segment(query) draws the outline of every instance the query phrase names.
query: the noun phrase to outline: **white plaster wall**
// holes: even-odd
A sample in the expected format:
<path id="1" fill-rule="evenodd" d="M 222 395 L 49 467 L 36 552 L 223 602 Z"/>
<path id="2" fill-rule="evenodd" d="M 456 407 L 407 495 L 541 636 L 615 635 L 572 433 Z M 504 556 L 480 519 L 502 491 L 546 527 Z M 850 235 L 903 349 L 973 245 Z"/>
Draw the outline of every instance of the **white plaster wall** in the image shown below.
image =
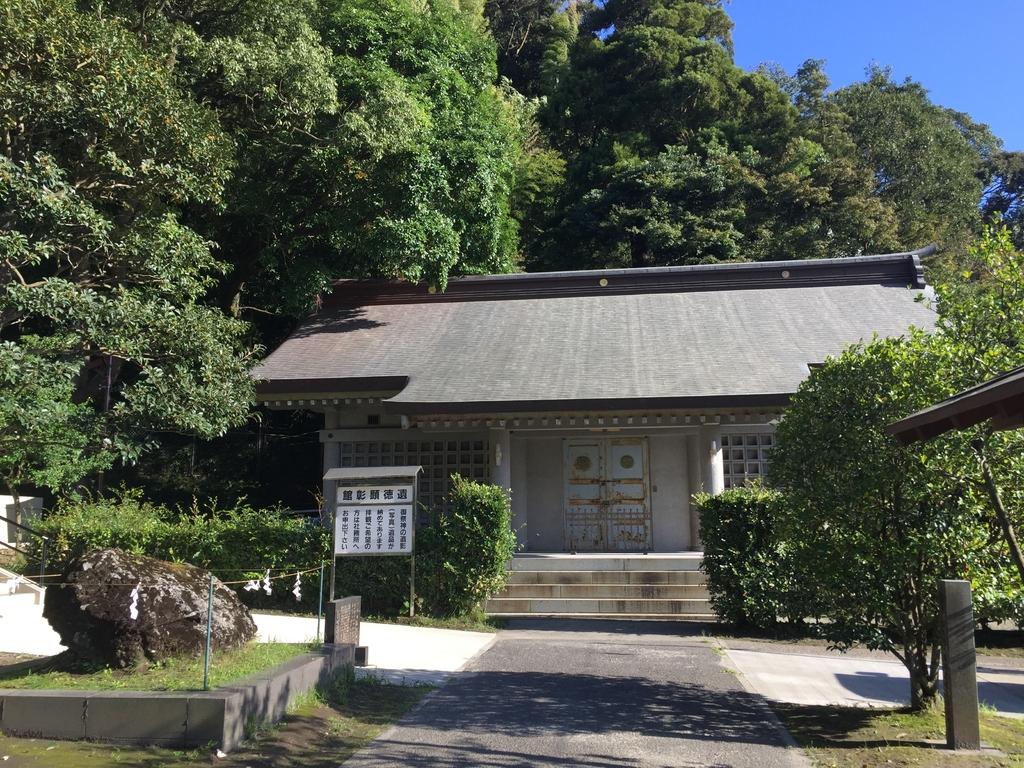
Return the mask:
<path id="1" fill-rule="evenodd" d="M 649 438 L 649 449 L 653 538 L 654 550 L 664 552 L 679 551 L 689 549 L 691 544 L 689 472 L 686 439 L 685 435 L 654 435 Z"/>
<path id="2" fill-rule="evenodd" d="M 0 514 L 9 519 L 24 525 L 31 527 L 40 519 L 42 511 L 42 498 L 24 496 L 19 498 L 19 505 L 15 505 L 13 496 L 0 495 Z M 13 545 L 28 541 L 29 534 L 4 520 L 0 520 L 0 541 Z"/>
<path id="3" fill-rule="evenodd" d="M 562 439 L 557 437 L 524 438 L 526 475 L 525 482 L 528 488 L 527 525 L 526 548 L 531 551 L 561 552 L 564 546 L 563 503 L 563 456 Z"/>

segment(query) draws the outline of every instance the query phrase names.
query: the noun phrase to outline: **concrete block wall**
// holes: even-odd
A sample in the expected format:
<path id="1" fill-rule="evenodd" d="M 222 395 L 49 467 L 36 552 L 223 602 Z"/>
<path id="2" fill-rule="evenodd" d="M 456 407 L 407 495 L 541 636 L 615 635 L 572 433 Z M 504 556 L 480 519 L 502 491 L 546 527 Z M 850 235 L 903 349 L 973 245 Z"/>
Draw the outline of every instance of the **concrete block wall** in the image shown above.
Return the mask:
<path id="1" fill-rule="evenodd" d="M 280 720 L 295 699 L 318 686 L 325 685 L 344 667 L 354 663 L 354 645 L 335 643 L 295 658 L 271 669 L 209 692 L 0 690 L 0 733 L 11 736 L 76 740 L 85 739 L 114 743 L 179 747 L 198 747 L 214 743 L 226 752 L 234 749 L 244 740 L 248 725 Z"/>

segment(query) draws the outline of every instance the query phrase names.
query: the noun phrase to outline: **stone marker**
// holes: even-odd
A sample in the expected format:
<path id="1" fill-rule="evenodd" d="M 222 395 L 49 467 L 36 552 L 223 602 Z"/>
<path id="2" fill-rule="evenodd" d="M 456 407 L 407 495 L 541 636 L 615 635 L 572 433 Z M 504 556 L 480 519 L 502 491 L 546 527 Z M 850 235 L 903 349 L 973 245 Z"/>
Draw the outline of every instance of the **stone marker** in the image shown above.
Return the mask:
<path id="1" fill-rule="evenodd" d="M 361 596 L 351 596 L 330 601 L 326 604 L 325 643 L 332 644 L 350 644 L 354 646 L 359 646 L 359 641 L 361 614 Z"/>
<path id="2" fill-rule="evenodd" d="M 156 661 L 173 656 L 200 653 L 205 643 L 209 572 L 187 564 L 171 563 L 114 549 L 92 551 L 70 565 L 62 580 L 70 585 L 47 587 L 43 614 L 71 652 L 82 660 L 119 667 L 129 667 L 143 660 Z M 232 590 L 214 579 L 212 645 L 214 650 L 242 646 L 256 635 L 256 627 L 247 609 Z M 132 598 L 137 586 L 137 598 Z"/>
<path id="3" fill-rule="evenodd" d="M 940 580 L 940 605 L 942 613 L 942 635 L 943 677 L 947 746 L 951 749 L 977 750 L 981 748 L 974 634 L 975 626 L 969 582 L 961 580 Z"/>

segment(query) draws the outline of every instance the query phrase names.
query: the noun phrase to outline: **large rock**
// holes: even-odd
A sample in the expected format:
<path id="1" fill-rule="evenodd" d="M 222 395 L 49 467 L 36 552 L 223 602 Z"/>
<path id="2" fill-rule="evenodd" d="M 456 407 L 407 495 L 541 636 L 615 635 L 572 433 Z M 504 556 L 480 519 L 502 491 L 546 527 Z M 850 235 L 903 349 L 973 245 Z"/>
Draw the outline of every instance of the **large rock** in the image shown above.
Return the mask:
<path id="1" fill-rule="evenodd" d="M 186 564 L 171 563 L 114 549 L 103 549 L 89 553 L 70 566 L 63 579 L 67 586 L 46 588 L 44 615 L 72 653 L 80 659 L 120 667 L 132 666 L 143 660 L 158 661 L 172 656 L 199 653 L 205 645 L 209 572 Z M 257 629 L 248 611 L 231 589 L 214 578 L 212 644 L 215 649 L 238 647 L 253 638 Z M 132 617 L 132 592 L 138 585 L 137 618 Z"/>

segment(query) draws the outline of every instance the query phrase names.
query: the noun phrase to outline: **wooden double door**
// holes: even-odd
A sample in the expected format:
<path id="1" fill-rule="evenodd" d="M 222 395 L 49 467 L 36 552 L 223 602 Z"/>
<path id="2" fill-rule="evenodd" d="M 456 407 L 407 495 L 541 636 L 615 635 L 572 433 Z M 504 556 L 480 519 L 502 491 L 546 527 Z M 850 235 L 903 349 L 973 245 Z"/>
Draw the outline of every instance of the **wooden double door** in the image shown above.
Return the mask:
<path id="1" fill-rule="evenodd" d="M 566 439 L 564 443 L 564 513 L 566 550 L 574 552 L 642 552 L 652 549 L 652 535 L 649 472 L 649 451 L 646 437 L 620 438 Z"/>

